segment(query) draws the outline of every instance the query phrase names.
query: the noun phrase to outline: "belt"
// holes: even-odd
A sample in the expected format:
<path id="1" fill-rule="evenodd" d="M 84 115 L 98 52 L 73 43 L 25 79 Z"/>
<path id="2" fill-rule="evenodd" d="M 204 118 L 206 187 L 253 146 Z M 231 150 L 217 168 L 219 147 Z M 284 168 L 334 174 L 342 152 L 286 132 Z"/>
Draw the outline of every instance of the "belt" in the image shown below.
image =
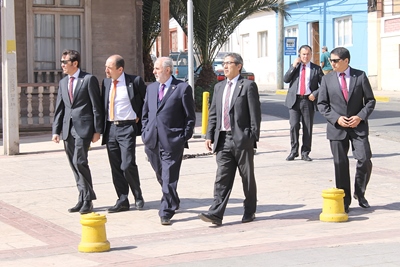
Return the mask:
<path id="1" fill-rule="evenodd" d="M 227 135 L 232 135 L 232 131 L 221 131 L 221 133 L 223 133 Z"/>
<path id="2" fill-rule="evenodd" d="M 297 98 L 300 99 L 308 99 L 309 95 L 297 95 Z"/>
<path id="3" fill-rule="evenodd" d="M 136 120 L 123 120 L 119 121 L 107 121 L 111 124 L 118 125 L 116 126 L 132 125 L 136 124 Z"/>

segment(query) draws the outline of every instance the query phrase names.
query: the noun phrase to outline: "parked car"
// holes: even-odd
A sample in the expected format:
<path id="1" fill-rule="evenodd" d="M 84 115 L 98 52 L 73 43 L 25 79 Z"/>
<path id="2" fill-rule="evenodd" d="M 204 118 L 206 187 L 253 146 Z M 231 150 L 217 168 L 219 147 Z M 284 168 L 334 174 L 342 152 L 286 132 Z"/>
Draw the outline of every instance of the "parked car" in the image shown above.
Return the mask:
<path id="1" fill-rule="evenodd" d="M 180 52 L 177 58 L 177 62 L 174 68 L 174 74 L 175 78 L 182 80 L 187 80 L 188 74 L 188 53 L 186 52 Z M 200 64 L 199 59 L 197 54 L 194 54 L 194 58 L 193 63 L 194 70 L 195 72 L 199 65 Z"/>
<path id="2" fill-rule="evenodd" d="M 171 52 L 169 55 L 169 56 L 173 61 L 174 66 L 176 66 L 177 62 L 177 59 L 180 52 Z"/>
<path id="3" fill-rule="evenodd" d="M 215 59 L 213 63 L 213 65 L 214 71 L 217 76 L 217 80 L 220 81 L 224 80 L 225 78 L 225 76 L 222 64 L 224 60 L 222 59 Z M 253 81 L 255 80 L 255 76 L 254 73 L 250 72 L 247 72 L 242 66 L 241 76 L 245 78 Z"/>

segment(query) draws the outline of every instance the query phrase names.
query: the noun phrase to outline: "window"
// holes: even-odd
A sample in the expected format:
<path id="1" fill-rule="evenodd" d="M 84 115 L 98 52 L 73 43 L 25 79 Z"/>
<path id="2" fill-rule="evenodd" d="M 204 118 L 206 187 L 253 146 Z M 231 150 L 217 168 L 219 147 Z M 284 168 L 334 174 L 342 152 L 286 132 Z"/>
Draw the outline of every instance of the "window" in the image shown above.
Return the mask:
<path id="1" fill-rule="evenodd" d="M 241 54 L 242 58 L 247 58 L 246 54 L 247 54 L 246 52 L 249 48 L 249 40 L 250 42 L 249 34 L 245 34 L 241 35 Z"/>
<path id="2" fill-rule="evenodd" d="M 335 47 L 342 46 L 347 46 L 352 45 L 352 17 L 350 16 L 346 16 L 348 17 L 344 17 L 335 19 Z"/>
<path id="3" fill-rule="evenodd" d="M 298 37 L 298 26 L 290 26 L 285 28 L 285 37 Z"/>
<path id="4" fill-rule="evenodd" d="M 267 31 L 263 31 L 265 32 L 259 32 L 258 35 L 258 57 L 267 57 L 267 39 L 268 35 Z"/>
<path id="5" fill-rule="evenodd" d="M 27 0 L 27 24 L 28 34 L 27 38 L 28 48 L 28 82 L 57 82 L 56 76 L 61 76 L 61 67 L 59 62 L 63 49 L 71 49 L 79 51 L 82 55 L 85 37 L 83 28 L 84 22 L 85 9 L 81 0 Z M 45 70 L 54 73 L 50 79 L 43 79 L 39 77 Z M 86 60 L 83 54 L 81 60 L 81 68 L 85 69 Z"/>
<path id="6" fill-rule="evenodd" d="M 383 16 L 387 16 L 398 15 L 400 14 L 400 0 L 383 0 Z"/>

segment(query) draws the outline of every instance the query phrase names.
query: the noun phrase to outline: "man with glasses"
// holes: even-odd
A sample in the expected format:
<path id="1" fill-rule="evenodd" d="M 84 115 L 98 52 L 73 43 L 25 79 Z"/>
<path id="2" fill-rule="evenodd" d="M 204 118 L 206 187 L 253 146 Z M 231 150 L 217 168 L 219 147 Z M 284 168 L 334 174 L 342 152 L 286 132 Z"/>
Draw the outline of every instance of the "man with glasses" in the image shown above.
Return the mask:
<path id="1" fill-rule="evenodd" d="M 96 142 L 100 139 L 100 135 L 103 131 L 104 119 L 104 115 L 100 92 L 99 83 L 95 76 L 80 70 L 80 56 L 79 52 L 72 50 L 64 50 L 62 54 L 61 64 L 64 74 L 68 74 L 59 82 L 58 94 L 56 103 L 54 121 L 52 127 L 52 141 L 59 144 L 60 138 L 64 140 L 64 148 L 74 175 L 79 193 L 78 201 L 76 205 L 68 210 L 70 212 L 90 213 L 93 208 L 92 200 L 97 199 L 93 189 L 91 173 L 88 164 L 88 151 L 91 142 Z"/>
<path id="2" fill-rule="evenodd" d="M 299 139 L 300 123 L 301 121 L 303 135 L 302 139 L 301 154 L 301 159 L 305 161 L 312 161 L 308 154 L 311 152 L 312 138 L 312 134 L 314 114 L 316 109 L 316 101 L 318 94 L 318 90 L 323 74 L 321 67 L 311 62 L 312 50 L 310 46 L 306 45 L 302 45 L 299 49 L 299 57 L 295 59 L 293 63 L 284 76 L 284 83 L 290 83 L 285 102 L 285 106 L 289 107 L 290 138 L 291 144 L 291 150 L 289 156 L 285 159 L 288 161 L 292 161 L 299 156 Z"/>
<path id="3" fill-rule="evenodd" d="M 334 71 L 323 77 L 319 91 L 318 106 L 319 110 L 327 120 L 327 137 L 330 141 L 330 146 L 334 161 L 336 187 L 344 190 L 345 194 L 344 201 L 344 209 L 347 214 L 351 203 L 351 191 L 348 152 L 351 141 L 353 156 L 357 161 L 355 177 L 355 185 L 354 198 L 358 200 L 360 206 L 364 208 L 370 208 L 369 204 L 365 197 L 366 188 L 369 181 L 372 169 L 372 164 L 371 159 L 372 155 L 368 138 L 369 131 L 368 122 L 368 118 L 373 111 L 376 103 L 373 92 L 365 72 L 350 67 L 350 53 L 346 48 L 338 47 L 331 51 L 330 57 L 330 61 Z"/>
<path id="4" fill-rule="evenodd" d="M 247 223 L 253 221 L 255 217 L 257 198 L 256 182 L 254 172 L 254 149 L 259 138 L 260 134 L 261 112 L 258 89 L 257 85 L 253 81 L 245 79 L 240 75 L 243 65 L 243 59 L 239 54 L 233 53 L 229 53 L 225 55 L 223 64 L 226 80 L 220 82 L 215 85 L 212 103 L 209 110 L 209 119 L 205 145 L 207 150 L 216 153 L 216 161 L 218 166 L 214 188 L 214 200 L 212 205 L 209 209 L 208 213 L 202 213 L 198 216 L 204 221 L 217 225 L 222 225 L 223 216 L 231 193 L 236 171 L 238 168 L 242 180 L 245 199 L 243 204 L 244 208 L 244 214 L 242 218 L 242 223 Z"/>

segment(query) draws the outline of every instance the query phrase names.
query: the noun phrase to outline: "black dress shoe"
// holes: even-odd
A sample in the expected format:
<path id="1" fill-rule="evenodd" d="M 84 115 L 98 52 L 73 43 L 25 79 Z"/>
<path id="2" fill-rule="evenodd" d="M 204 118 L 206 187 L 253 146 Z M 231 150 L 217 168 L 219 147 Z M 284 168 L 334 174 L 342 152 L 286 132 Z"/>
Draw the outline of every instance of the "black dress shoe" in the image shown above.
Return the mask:
<path id="1" fill-rule="evenodd" d="M 357 194 L 354 193 L 353 195 L 354 199 L 358 200 L 359 204 L 359 206 L 365 208 L 369 208 L 370 206 L 368 202 L 365 197 L 358 197 Z"/>
<path id="2" fill-rule="evenodd" d="M 108 214 L 109 213 L 113 213 L 125 211 L 128 211 L 130 207 L 129 201 L 118 202 L 120 201 L 118 199 L 116 203 L 113 207 L 107 209 Z"/>
<path id="3" fill-rule="evenodd" d="M 255 215 L 254 213 L 252 214 L 244 214 L 242 218 L 242 223 L 246 223 L 251 222 L 255 219 Z"/>
<path id="4" fill-rule="evenodd" d="M 72 213 L 77 212 L 79 212 L 83 204 L 83 202 L 78 202 L 75 206 L 69 209 L 68 208 L 68 212 Z"/>
<path id="5" fill-rule="evenodd" d="M 210 223 L 220 226 L 218 225 L 222 225 L 222 219 L 219 218 L 214 215 L 206 213 L 201 213 L 198 215 L 200 219 L 206 222 L 212 222 Z"/>
<path id="6" fill-rule="evenodd" d="M 290 153 L 288 157 L 286 159 L 287 161 L 291 161 L 295 159 L 295 158 L 299 156 L 298 153 Z"/>
<path id="7" fill-rule="evenodd" d="M 136 209 L 141 210 L 143 209 L 144 205 L 144 200 L 142 199 L 138 199 L 135 201 L 135 205 Z"/>
<path id="8" fill-rule="evenodd" d="M 82 206 L 80 210 L 79 209 L 80 214 L 84 214 L 91 213 L 93 210 L 93 206 L 92 201 L 84 201 Z"/>
<path id="9" fill-rule="evenodd" d="M 165 216 L 161 217 L 160 216 L 161 224 L 164 225 L 171 225 L 171 221 L 170 218 L 169 218 Z"/>
<path id="10" fill-rule="evenodd" d="M 344 207 L 345 213 L 349 213 L 349 205 L 345 205 Z"/>
<path id="11" fill-rule="evenodd" d="M 302 155 L 301 159 L 305 161 L 312 161 L 312 160 L 307 154 L 303 154 L 305 155 Z"/>

